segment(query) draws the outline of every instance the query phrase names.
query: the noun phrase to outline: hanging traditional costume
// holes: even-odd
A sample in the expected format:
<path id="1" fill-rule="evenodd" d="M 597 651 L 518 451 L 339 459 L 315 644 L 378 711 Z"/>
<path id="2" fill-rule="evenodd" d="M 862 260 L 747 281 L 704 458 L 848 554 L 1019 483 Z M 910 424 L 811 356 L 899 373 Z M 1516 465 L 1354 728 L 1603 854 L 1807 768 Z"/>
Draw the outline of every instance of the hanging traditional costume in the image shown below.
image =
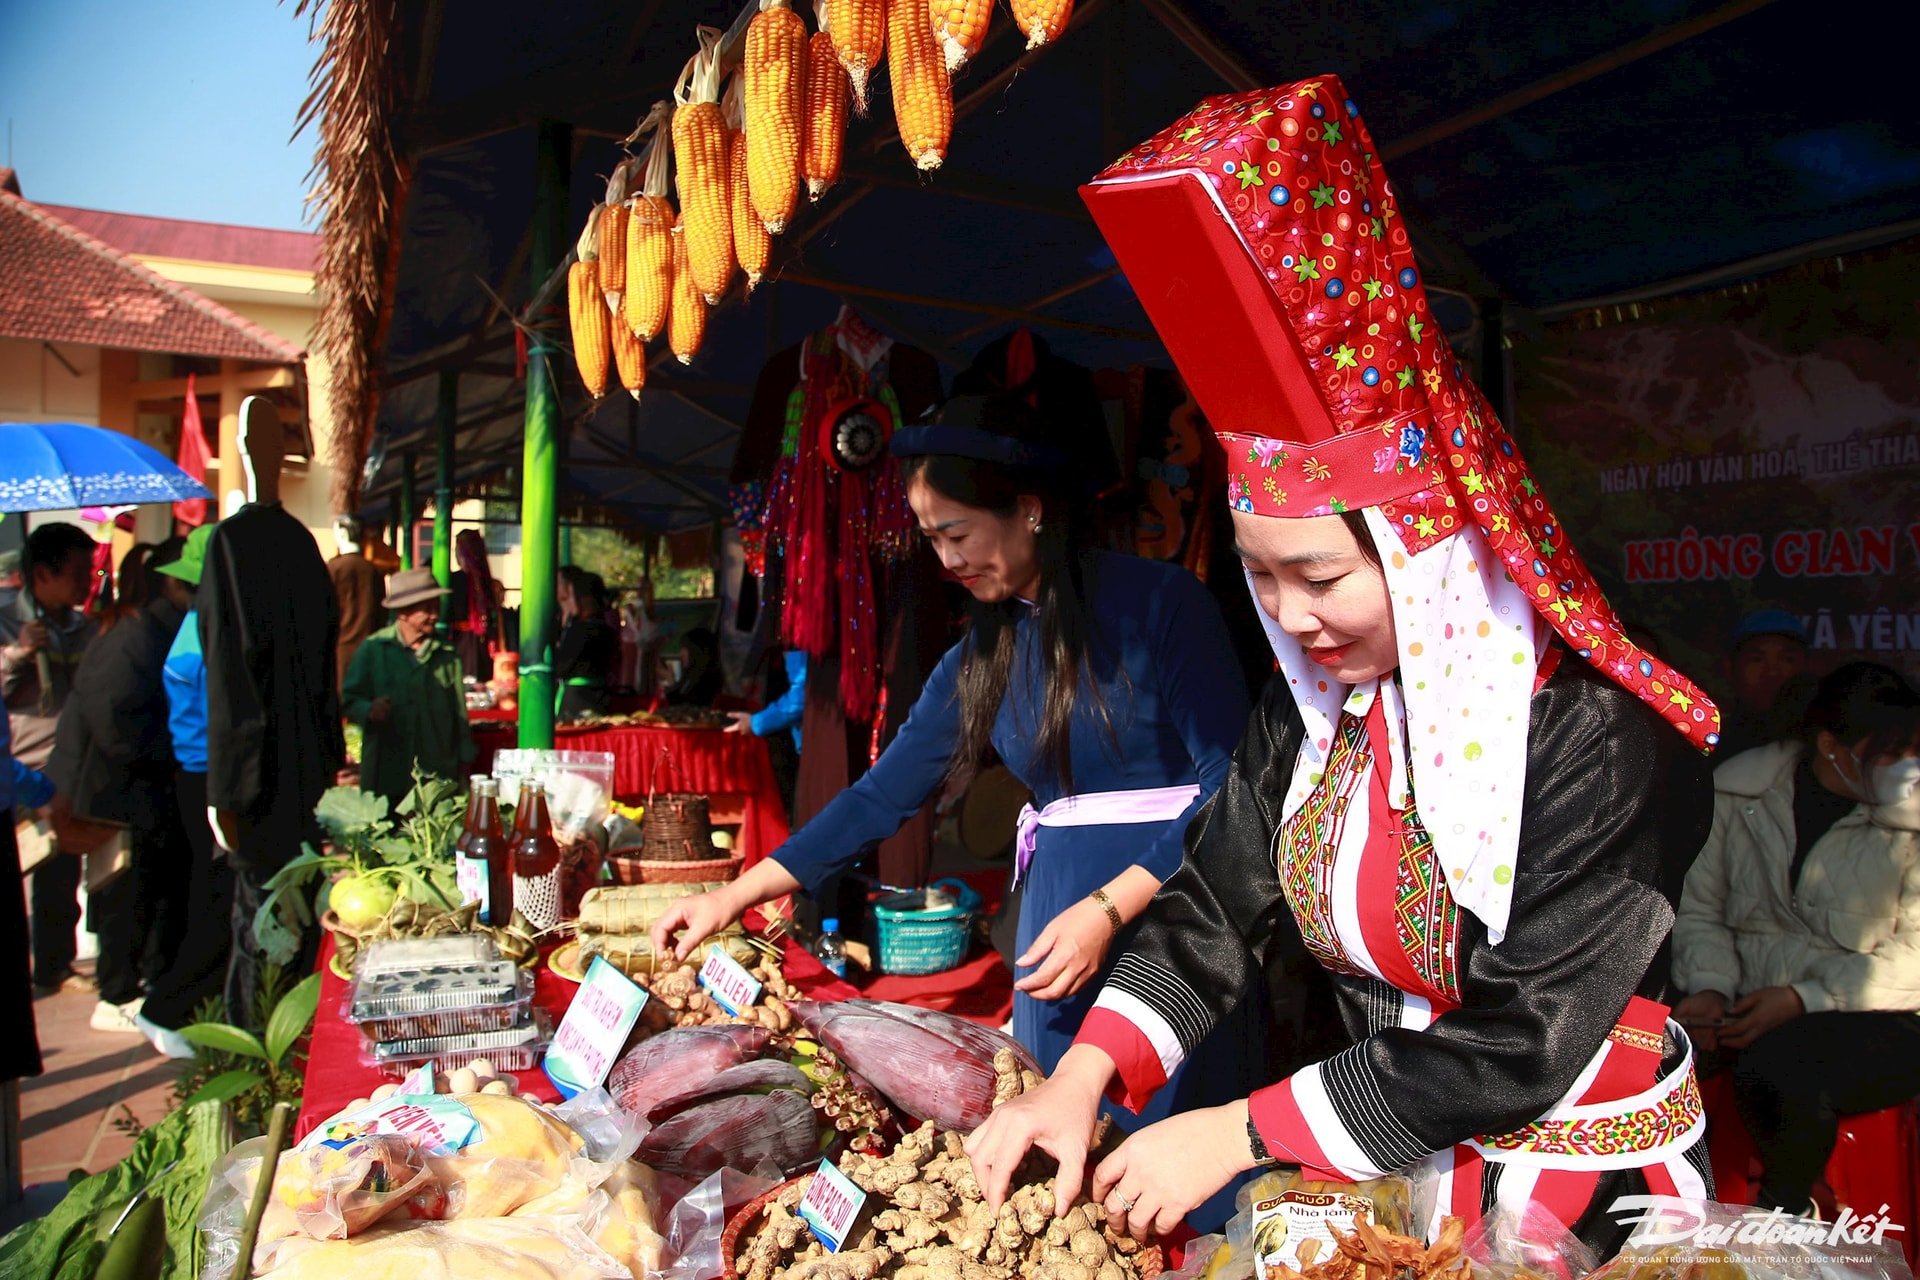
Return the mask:
<path id="1" fill-rule="evenodd" d="M 1236 511 L 1278 519 L 1363 511 L 1390 591 L 1400 663 L 1395 671 L 1351 688 L 1333 680 L 1262 612 L 1279 667 L 1224 783 L 1080 1033 L 1116 1062 L 1116 1091 L 1134 1106 L 1152 1095 L 1259 974 L 1302 946 L 1332 974 L 1352 1046 L 1252 1094 L 1251 1121 L 1272 1158 L 1351 1180 L 1399 1170 L 1437 1183 L 1434 1219 L 1538 1204 L 1601 1248 L 1622 1234 L 1605 1211 L 1620 1193 L 1706 1193 L 1702 1106 L 1685 1033 L 1667 1017 L 1667 940 L 1685 873 L 1707 832 L 1713 795 L 1703 752 L 1717 742 L 1718 712 L 1688 679 L 1630 643 L 1490 407 L 1461 369 L 1430 310 L 1385 174 L 1356 107 L 1332 77 L 1214 99 L 1123 157 L 1084 191 L 1098 224 L 1229 455 L 1228 497 Z"/>

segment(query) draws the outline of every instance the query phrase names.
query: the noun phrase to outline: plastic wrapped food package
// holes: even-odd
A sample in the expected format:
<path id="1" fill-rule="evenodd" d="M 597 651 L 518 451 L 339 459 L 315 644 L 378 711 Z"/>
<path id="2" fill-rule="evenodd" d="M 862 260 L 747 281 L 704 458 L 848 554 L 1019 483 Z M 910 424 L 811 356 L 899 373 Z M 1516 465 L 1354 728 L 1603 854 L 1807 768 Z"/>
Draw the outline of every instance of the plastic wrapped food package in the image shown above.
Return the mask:
<path id="1" fill-rule="evenodd" d="M 630 1280 L 632 1269 L 600 1248 L 577 1223 L 526 1217 L 403 1224 L 379 1227 L 361 1236 L 339 1241 L 299 1242 L 284 1248 L 269 1269 L 256 1274 L 280 1280 L 511 1280 Z"/>
<path id="2" fill-rule="evenodd" d="M 363 976 L 442 965 L 475 965 L 500 958 L 493 940 L 485 935 L 469 933 L 415 938 L 389 938 L 369 942 L 357 954 L 354 973 Z"/>
<path id="3" fill-rule="evenodd" d="M 611 753 L 516 749 L 496 753 L 492 774 L 501 781 L 501 803 L 518 804 L 521 780 L 530 777 L 538 778 L 546 788 L 553 835 L 559 844 L 573 844 L 601 830 L 610 809 L 616 759 Z"/>
<path id="4" fill-rule="evenodd" d="M 1243 1186 L 1236 1195 L 1236 1212 L 1226 1225 L 1224 1255 L 1216 1260 L 1217 1276 L 1251 1275 L 1256 1280 L 1277 1280 L 1295 1273 L 1313 1274 L 1314 1263 L 1329 1264 L 1338 1250 L 1335 1233 L 1353 1235 L 1357 1216 L 1364 1216 L 1372 1228 L 1407 1237 L 1426 1216 L 1419 1211 L 1413 1182 L 1393 1175 L 1361 1183 L 1323 1181 L 1306 1178 L 1296 1168 L 1268 1171 Z"/>
<path id="5" fill-rule="evenodd" d="M 525 1024 L 501 1029 L 370 1043 L 366 1061 L 391 1076 L 403 1076 L 424 1065 L 432 1065 L 438 1072 L 479 1056 L 487 1059 L 498 1071 L 527 1071 L 539 1066 L 552 1040 L 553 1024 L 545 1010 L 533 1010 Z"/>
<path id="6" fill-rule="evenodd" d="M 374 1039 L 401 1039 L 469 1031 L 494 1030 L 509 1026 L 532 998 L 532 976 L 521 972 L 511 960 L 490 960 L 477 963 L 396 969 L 357 977 L 348 991 L 346 1020 L 362 1027 Z"/>
<path id="7" fill-rule="evenodd" d="M 943 1129 L 967 1134 L 983 1123 L 992 1108 L 994 1097 L 994 1055 L 1009 1048 L 1022 1068 L 1034 1070 L 1031 1055 L 1003 1033 L 951 1016 L 916 1009 L 912 1018 L 895 1015 L 903 1007 L 864 999 L 829 1003 L 797 1002 L 792 1013 L 851 1069 L 910 1117 L 934 1121 Z"/>

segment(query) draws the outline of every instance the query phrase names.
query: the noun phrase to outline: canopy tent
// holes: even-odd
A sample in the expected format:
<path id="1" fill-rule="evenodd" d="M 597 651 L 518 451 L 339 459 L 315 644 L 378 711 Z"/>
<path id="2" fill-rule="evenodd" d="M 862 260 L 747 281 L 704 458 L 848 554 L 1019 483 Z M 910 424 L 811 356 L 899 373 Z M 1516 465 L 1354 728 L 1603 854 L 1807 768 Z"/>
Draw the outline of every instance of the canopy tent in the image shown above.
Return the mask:
<path id="1" fill-rule="evenodd" d="M 658 363 L 640 405 L 616 393 L 594 410 L 568 367 L 563 373 L 562 468 L 573 490 L 636 523 L 667 530 L 713 519 L 724 510 L 724 473 L 754 379 L 765 357 L 827 322 L 843 299 L 951 366 L 1019 322 L 1036 325 L 1063 354 L 1097 368 L 1165 359 L 1072 190 L 1116 153 L 1208 93 L 1330 71 L 1343 77 L 1385 150 L 1432 285 L 1463 295 L 1448 326 L 1467 337 L 1489 302 L 1505 303 L 1505 322 L 1739 277 L 1790 260 L 1910 235 L 1920 226 L 1920 117 L 1905 100 L 1908 51 L 1900 38 L 1871 39 L 1808 0 L 1650 0 L 1573 9 L 1487 0 L 1450 4 L 1366 0 L 1337 7 L 1136 0 L 1084 0 L 1060 44 L 1025 55 L 1002 6 L 987 50 L 954 85 L 959 117 L 947 166 L 923 181 L 897 144 L 884 75 L 876 77 L 872 119 L 853 125 L 846 179 L 777 240 L 770 278 L 751 299 L 730 296 L 691 369 Z M 365 357 L 379 390 L 368 504 L 377 510 L 396 498 L 407 453 L 431 469 L 437 414 L 456 422 L 456 486 L 510 471 L 519 458 L 524 398 L 513 321 L 542 282 L 529 278 L 539 121 L 567 124 L 565 235 L 576 232 L 623 152 L 619 140 L 667 89 L 693 46 L 694 23 L 728 24 L 734 4 L 579 0 L 560 9 L 472 0 L 331 0 L 391 29 L 387 58 L 373 67 L 389 92 L 392 139 L 410 178 L 394 206 L 398 251 L 384 288 L 391 321 Z"/>

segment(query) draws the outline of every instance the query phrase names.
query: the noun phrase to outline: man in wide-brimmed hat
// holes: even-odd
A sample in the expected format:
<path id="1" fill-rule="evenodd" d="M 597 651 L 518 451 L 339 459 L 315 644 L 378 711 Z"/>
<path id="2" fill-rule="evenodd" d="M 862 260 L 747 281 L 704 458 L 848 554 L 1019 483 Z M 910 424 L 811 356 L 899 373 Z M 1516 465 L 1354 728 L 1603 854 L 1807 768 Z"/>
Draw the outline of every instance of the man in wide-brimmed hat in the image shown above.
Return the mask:
<path id="1" fill-rule="evenodd" d="M 409 791 L 416 763 L 423 773 L 458 780 L 475 751 L 466 716 L 462 664 L 455 649 L 436 632 L 440 598 L 448 593 L 435 581 L 431 568 L 421 567 L 392 575 L 383 605 L 394 612 L 393 624 L 371 635 L 353 656 L 341 692 L 344 715 L 364 730 L 360 767 L 361 788 L 397 803 Z"/>

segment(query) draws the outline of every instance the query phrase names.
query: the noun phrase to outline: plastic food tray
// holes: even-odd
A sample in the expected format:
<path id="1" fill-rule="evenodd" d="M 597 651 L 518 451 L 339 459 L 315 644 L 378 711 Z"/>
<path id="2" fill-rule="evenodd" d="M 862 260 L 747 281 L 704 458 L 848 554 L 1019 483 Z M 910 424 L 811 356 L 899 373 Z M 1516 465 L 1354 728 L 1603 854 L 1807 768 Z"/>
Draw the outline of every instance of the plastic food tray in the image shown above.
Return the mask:
<path id="1" fill-rule="evenodd" d="M 492 939 L 482 934 L 450 934 L 437 937 L 385 939 L 369 942 L 361 948 L 354 966 L 357 975 L 363 977 L 444 965 L 464 965 L 479 964 L 499 959 L 498 951 Z"/>
<path id="2" fill-rule="evenodd" d="M 458 1069 L 477 1057 L 487 1058 L 497 1071 L 525 1071 L 538 1067 L 552 1039 L 552 1022 L 544 1010 L 534 1010 L 525 1025 L 487 1032 L 418 1038 L 371 1045 L 371 1061 L 388 1074 L 403 1076 L 430 1061 L 436 1072 Z"/>
<path id="3" fill-rule="evenodd" d="M 374 1041 L 387 1041 L 510 1028 L 523 1020 L 532 997 L 533 977 L 505 959 L 476 964 L 427 966 L 359 977 L 349 994 L 346 1020 L 356 1024 Z"/>

